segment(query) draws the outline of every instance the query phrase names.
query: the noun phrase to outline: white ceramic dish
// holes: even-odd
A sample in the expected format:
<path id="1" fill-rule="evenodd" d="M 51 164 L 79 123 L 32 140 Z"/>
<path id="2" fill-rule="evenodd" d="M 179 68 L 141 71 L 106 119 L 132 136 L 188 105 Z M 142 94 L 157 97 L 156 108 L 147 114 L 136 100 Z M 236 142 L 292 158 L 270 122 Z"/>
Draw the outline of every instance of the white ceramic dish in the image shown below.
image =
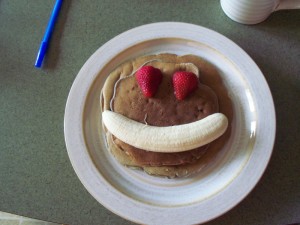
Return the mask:
<path id="1" fill-rule="evenodd" d="M 85 187 L 94 198 L 108 209 L 122 217 L 135 222 L 145 224 L 192 224 L 206 222 L 221 215 L 239 203 L 254 187 L 262 175 L 267 165 L 271 155 L 275 136 L 275 112 L 272 97 L 267 84 L 260 70 L 247 54 L 242 49 L 225 37 L 211 30 L 192 24 L 169 22 L 146 25 L 132 29 L 115 37 L 97 50 L 84 65 L 77 76 L 70 91 L 65 110 L 65 139 L 68 152 L 74 170 Z M 234 105 L 234 117 L 232 133 L 229 143 L 223 149 L 224 154 L 200 173 L 189 178 L 179 179 L 169 179 L 150 176 L 142 172 L 129 169 L 119 165 L 106 148 L 100 124 L 101 118 L 99 103 L 100 91 L 107 76 L 118 65 L 132 58 L 142 55 L 162 52 L 175 53 L 180 55 L 189 54 L 199 55 L 214 64 L 219 71 L 228 89 Z"/>

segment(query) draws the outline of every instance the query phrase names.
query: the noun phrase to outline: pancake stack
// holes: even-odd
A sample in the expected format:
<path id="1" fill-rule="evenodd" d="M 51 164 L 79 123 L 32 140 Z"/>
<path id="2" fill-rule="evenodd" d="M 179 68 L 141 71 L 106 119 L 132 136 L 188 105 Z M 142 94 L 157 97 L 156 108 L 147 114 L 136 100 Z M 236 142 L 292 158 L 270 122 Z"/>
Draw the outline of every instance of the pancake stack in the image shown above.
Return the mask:
<path id="1" fill-rule="evenodd" d="M 186 151 L 170 153 L 148 151 L 144 149 L 140 149 L 122 141 L 116 137 L 103 125 L 109 150 L 119 162 L 125 166 L 142 169 L 149 174 L 159 176 L 165 176 L 171 178 L 188 176 L 198 172 L 217 156 L 230 137 L 230 125 L 232 118 L 232 105 L 226 89 L 215 67 L 199 57 L 192 55 L 178 56 L 174 54 L 160 54 L 139 57 L 125 63 L 117 67 L 108 77 L 102 90 L 100 98 L 102 111 L 109 110 L 146 125 L 156 126 L 160 127 L 187 124 L 200 120 L 212 114 L 219 112 L 223 113 L 228 118 L 229 126 L 224 134 L 216 140 L 206 145 Z M 144 65 L 149 65 L 161 70 L 163 77 L 158 89 L 154 96 L 150 98 L 144 96 L 140 88 L 134 75 L 136 71 Z M 174 89 L 172 85 L 172 75 L 177 71 L 184 71 L 199 72 L 199 78 L 200 82 L 198 88 L 184 100 L 179 101 L 174 94 Z"/>

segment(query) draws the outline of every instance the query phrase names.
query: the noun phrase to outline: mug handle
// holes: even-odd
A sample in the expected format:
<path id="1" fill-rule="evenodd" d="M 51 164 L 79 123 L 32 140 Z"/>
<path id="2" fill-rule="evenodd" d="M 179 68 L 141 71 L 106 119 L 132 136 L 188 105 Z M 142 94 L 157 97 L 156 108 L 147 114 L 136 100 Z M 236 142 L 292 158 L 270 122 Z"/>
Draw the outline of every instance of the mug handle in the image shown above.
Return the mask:
<path id="1" fill-rule="evenodd" d="M 280 1 L 276 8 L 273 10 L 275 11 L 287 9 L 300 9 L 300 0 L 284 0 Z"/>

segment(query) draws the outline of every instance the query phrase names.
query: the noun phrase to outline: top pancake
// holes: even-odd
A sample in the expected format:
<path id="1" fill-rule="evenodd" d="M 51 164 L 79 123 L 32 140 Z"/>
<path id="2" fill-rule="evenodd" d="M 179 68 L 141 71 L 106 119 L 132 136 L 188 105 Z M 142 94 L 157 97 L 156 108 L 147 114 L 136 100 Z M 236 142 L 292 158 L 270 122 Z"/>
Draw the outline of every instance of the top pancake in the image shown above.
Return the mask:
<path id="1" fill-rule="evenodd" d="M 121 80 L 116 89 L 116 94 L 113 103 L 113 110 L 129 118 L 145 124 L 144 119 L 149 125 L 158 126 L 167 126 L 178 125 L 193 122 L 201 119 L 213 113 L 218 111 L 218 104 L 216 96 L 211 90 L 211 89 L 204 85 L 199 85 L 199 88 L 182 101 L 177 100 L 174 94 L 174 90 L 172 86 L 172 76 L 175 71 L 179 70 L 179 64 L 156 62 L 146 64 L 151 65 L 162 70 L 163 76 L 162 82 L 159 87 L 157 92 L 153 98 L 145 98 L 141 91 L 134 76 Z M 167 65 L 168 69 L 164 69 Z"/>

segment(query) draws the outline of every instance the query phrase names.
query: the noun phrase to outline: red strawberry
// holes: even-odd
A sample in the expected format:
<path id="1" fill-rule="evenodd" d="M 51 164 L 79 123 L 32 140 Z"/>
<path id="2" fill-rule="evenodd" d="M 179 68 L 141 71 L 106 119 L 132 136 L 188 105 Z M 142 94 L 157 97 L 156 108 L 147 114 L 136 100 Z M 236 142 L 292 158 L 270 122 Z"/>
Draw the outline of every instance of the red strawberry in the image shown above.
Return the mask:
<path id="1" fill-rule="evenodd" d="M 162 74 L 160 70 L 154 67 L 150 66 L 143 66 L 137 71 L 135 75 L 139 86 L 140 86 L 141 89 L 143 94 L 147 97 L 153 97 L 158 89 L 159 86 L 162 80 Z"/>
<path id="2" fill-rule="evenodd" d="M 182 100 L 184 99 L 191 93 L 198 88 L 198 78 L 194 73 L 190 72 L 182 71 L 178 71 L 173 74 L 173 81 L 174 93 L 176 97 L 178 100 Z"/>

